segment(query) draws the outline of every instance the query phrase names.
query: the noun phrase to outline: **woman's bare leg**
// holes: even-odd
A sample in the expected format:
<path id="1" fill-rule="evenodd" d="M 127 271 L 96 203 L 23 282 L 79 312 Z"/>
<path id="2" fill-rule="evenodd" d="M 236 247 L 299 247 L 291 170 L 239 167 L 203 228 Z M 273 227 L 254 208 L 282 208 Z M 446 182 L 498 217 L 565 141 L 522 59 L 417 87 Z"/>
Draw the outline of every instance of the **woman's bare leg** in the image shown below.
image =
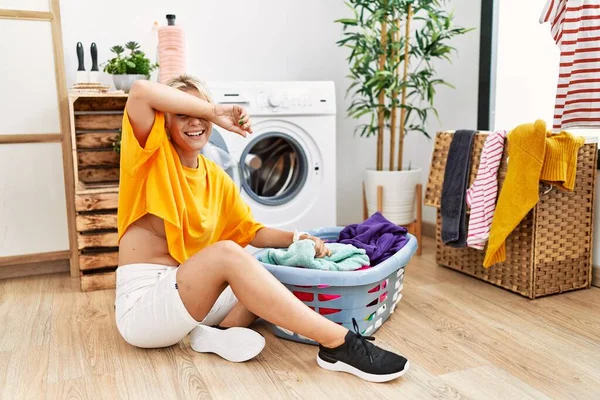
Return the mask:
<path id="1" fill-rule="evenodd" d="M 247 327 L 251 325 L 258 317 L 247 309 L 242 303 L 238 302 L 235 306 L 226 317 L 226 318 L 218 325 L 225 328 L 234 327 Z"/>
<path id="2" fill-rule="evenodd" d="M 202 321 L 228 283 L 239 301 L 252 313 L 270 322 L 316 341 L 326 347 L 336 347 L 344 343 L 347 329 L 325 318 L 312 310 L 299 300 L 254 258 L 232 241 L 222 241 L 202 250 L 180 266 L 177 275 L 177 282 L 181 298 L 188 312 L 198 321 Z"/>

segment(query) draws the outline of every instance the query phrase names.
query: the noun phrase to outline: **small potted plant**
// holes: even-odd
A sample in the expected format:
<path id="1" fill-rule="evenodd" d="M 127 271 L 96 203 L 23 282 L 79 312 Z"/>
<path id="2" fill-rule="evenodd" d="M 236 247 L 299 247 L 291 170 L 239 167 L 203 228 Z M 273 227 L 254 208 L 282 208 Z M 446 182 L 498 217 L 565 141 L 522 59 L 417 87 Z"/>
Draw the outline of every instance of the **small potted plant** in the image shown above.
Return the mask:
<path id="1" fill-rule="evenodd" d="M 116 56 L 109 60 L 104 65 L 104 72 L 112 75 L 114 84 L 117 89 L 128 93 L 134 81 L 144 79 L 149 79 L 151 72 L 157 68 L 158 64 L 151 62 L 141 50 L 137 42 L 130 41 L 125 44 L 125 48 L 119 45 L 114 46 L 110 49 Z M 125 49 L 130 50 L 129 54 L 125 55 Z"/>
<path id="2" fill-rule="evenodd" d="M 454 48 L 449 45 L 455 36 L 463 35 L 471 29 L 453 26 L 453 15 L 444 9 L 445 0 L 348 0 L 347 4 L 351 9 L 353 17 L 336 20 L 343 25 L 343 38 L 336 43 L 351 50 L 348 59 L 351 85 L 346 90 L 353 100 L 348 109 L 348 115 L 363 122 L 355 129 L 363 136 L 377 136 L 377 157 L 376 168 L 364 170 L 365 192 L 369 215 L 376 210 L 377 186 L 383 186 L 383 208 L 387 218 L 400 226 L 413 223 L 416 185 L 420 182 L 421 167 L 404 158 L 404 138 L 409 131 L 419 132 L 429 137 L 425 127 L 429 116 L 438 114 L 433 104 L 437 86 L 450 84 L 439 77 L 435 70 L 442 58 L 448 61 Z M 388 136 L 389 166 L 384 168 L 384 136 Z M 417 20 L 416 28 L 411 29 L 411 20 Z"/>

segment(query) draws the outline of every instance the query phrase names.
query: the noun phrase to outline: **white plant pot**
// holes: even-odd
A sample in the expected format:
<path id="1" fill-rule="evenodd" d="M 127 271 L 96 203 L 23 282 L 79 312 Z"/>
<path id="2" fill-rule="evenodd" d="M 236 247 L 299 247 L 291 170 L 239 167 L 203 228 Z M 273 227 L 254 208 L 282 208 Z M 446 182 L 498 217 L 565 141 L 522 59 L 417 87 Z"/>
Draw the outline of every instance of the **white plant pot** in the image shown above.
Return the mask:
<path id="1" fill-rule="evenodd" d="M 383 189 L 382 214 L 390 221 L 398 225 L 406 225 L 412 223 L 415 218 L 415 198 L 416 186 L 420 181 L 422 168 L 414 168 L 410 170 L 396 171 L 388 171 L 364 170 L 364 177 L 367 208 L 369 216 L 373 214 L 377 211 L 377 187 L 382 185 Z"/>
<path id="2" fill-rule="evenodd" d="M 117 90 L 122 90 L 126 93 L 129 93 L 131 87 L 134 82 L 138 80 L 148 80 L 148 76 L 141 74 L 115 74 L 117 75 L 112 75 L 114 84 Z"/>

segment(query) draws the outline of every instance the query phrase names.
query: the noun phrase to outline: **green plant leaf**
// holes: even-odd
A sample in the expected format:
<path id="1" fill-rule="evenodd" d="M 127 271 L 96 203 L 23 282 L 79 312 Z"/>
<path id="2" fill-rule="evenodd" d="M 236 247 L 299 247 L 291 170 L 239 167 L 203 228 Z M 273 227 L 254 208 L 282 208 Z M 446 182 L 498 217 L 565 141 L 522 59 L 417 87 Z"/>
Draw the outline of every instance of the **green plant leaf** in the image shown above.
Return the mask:
<path id="1" fill-rule="evenodd" d="M 132 51 L 138 50 L 140 47 L 138 43 L 133 41 L 130 41 L 125 44 L 125 46 L 126 48 Z"/>
<path id="2" fill-rule="evenodd" d="M 474 29 L 455 26 L 453 22 L 454 15 L 446 10 L 446 0 L 348 0 L 344 3 L 352 10 L 353 17 L 341 18 L 335 21 L 344 27 L 341 38 L 335 44 L 349 49 L 347 60 L 349 73 L 347 77 L 349 81 L 346 96 L 351 101 L 346 113 L 350 117 L 362 120 L 370 115 L 370 122 L 360 124 L 354 132 L 367 137 L 378 134 L 378 117 L 381 110 L 384 116 L 383 125 L 389 127 L 392 107 L 404 108 L 406 112 L 405 127 L 407 131 L 419 132 L 429 138 L 425 126 L 432 114 L 439 119 L 437 111 L 433 106 L 436 95 L 437 84 L 453 88 L 452 84 L 438 77 L 439 60 L 452 61 L 452 54 L 457 51 L 452 45 L 453 38 L 465 34 Z M 404 62 L 404 46 L 405 40 L 403 28 L 406 20 L 408 4 L 412 4 L 414 24 L 408 46 L 409 63 L 409 74 L 405 78 L 402 73 Z M 382 23 L 387 24 L 386 46 L 382 42 Z M 406 88 L 406 104 L 400 104 L 400 93 Z M 400 20 L 403 27 L 396 27 L 394 20 Z M 381 55 L 385 61 L 382 69 L 379 65 Z M 396 42 L 392 40 L 398 30 L 399 38 Z M 385 99 L 380 103 L 380 93 Z"/>
<path id="3" fill-rule="evenodd" d="M 111 47 L 110 51 L 117 54 L 117 56 L 118 56 L 126 50 L 122 47 L 123 46 L 117 45 L 112 47 Z"/>
<path id="4" fill-rule="evenodd" d="M 137 74 L 149 76 L 154 69 L 158 68 L 158 63 L 152 63 L 146 56 L 144 52 L 140 50 L 140 46 L 137 42 L 131 41 L 125 44 L 125 47 L 131 51 L 130 55 L 122 56 L 125 50 L 124 46 L 117 45 L 110 48 L 111 52 L 115 53 L 116 57 L 109 59 L 106 63 L 102 64 L 104 72 L 111 74 Z"/>
<path id="5" fill-rule="evenodd" d="M 334 22 L 345 24 L 344 25 L 358 26 L 358 21 L 355 19 L 346 18 L 342 19 L 339 19 Z"/>

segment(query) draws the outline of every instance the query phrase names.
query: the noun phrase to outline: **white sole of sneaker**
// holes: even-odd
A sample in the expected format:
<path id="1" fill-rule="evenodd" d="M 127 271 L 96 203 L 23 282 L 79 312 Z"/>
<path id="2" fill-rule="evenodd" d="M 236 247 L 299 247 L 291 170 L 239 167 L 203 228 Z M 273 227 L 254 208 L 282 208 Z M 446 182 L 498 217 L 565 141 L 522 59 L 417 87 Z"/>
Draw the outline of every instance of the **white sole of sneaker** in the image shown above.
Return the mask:
<path id="1" fill-rule="evenodd" d="M 256 331 L 246 328 L 235 327 L 224 330 L 202 325 L 200 325 L 192 331 L 191 336 L 190 343 L 193 350 L 200 353 L 214 353 L 227 360 L 233 362 L 245 362 L 255 357 L 262 351 L 265 346 L 265 339 Z"/>
<path id="2" fill-rule="evenodd" d="M 325 369 L 333 371 L 350 373 L 360 378 L 371 382 L 380 383 L 390 381 L 396 379 L 400 377 L 409 369 L 410 365 L 409 361 L 407 361 L 403 370 L 393 374 L 379 375 L 371 374 L 363 372 L 354 367 L 339 361 L 332 363 L 323 360 L 317 355 L 317 362 L 319 366 Z"/>

